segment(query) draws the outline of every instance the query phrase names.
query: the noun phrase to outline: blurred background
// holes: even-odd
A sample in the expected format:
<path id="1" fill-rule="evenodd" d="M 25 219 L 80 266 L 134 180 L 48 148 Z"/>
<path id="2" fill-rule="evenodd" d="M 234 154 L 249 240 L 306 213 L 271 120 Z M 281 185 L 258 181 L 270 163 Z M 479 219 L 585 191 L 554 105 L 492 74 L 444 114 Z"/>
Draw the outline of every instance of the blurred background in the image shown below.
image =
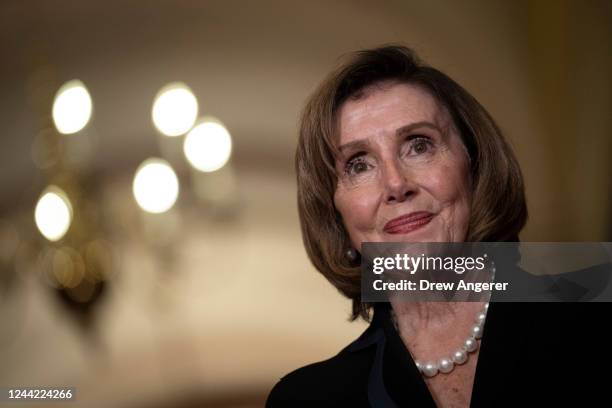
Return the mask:
<path id="1" fill-rule="evenodd" d="M 261 407 L 270 388 L 283 374 L 308 363 L 331 357 L 366 328 L 363 322 L 348 323 L 350 305 L 310 266 L 302 246 L 297 215 L 293 161 L 299 113 L 307 96 L 345 53 L 390 42 L 411 45 L 423 59 L 464 85 L 495 117 L 517 152 L 526 179 L 530 221 L 520 239 L 527 241 L 612 241 L 612 65 L 610 48 L 612 9 L 610 1 L 389 0 L 371 1 L 20 1 L 4 0 L 0 6 L 0 164 L 0 386 L 71 386 L 77 388 L 75 407 Z"/>

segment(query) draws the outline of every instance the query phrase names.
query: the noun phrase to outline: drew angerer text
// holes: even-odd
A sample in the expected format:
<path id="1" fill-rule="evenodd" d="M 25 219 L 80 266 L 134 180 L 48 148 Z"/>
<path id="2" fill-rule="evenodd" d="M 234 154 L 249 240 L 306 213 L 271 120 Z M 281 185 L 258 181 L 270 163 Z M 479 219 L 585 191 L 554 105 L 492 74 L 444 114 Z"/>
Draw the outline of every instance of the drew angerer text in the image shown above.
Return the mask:
<path id="1" fill-rule="evenodd" d="M 475 282 L 465 282 L 464 280 L 460 280 L 457 282 L 431 282 L 421 278 L 418 283 L 414 281 L 402 280 L 395 282 L 385 282 L 382 280 L 375 280 L 373 283 L 374 290 L 379 291 L 383 291 L 387 290 L 394 291 L 429 291 L 433 290 L 438 291 L 471 291 L 479 293 L 483 291 L 488 291 L 492 290 L 503 291 L 507 290 L 508 282 L 501 283 Z"/>

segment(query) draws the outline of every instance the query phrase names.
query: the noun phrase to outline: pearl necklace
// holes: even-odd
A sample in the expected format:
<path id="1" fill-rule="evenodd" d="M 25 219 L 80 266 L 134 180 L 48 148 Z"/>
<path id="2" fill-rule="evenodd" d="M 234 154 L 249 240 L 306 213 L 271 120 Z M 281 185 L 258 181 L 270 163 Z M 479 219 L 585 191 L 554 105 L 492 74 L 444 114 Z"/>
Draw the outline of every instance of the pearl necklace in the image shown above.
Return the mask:
<path id="1" fill-rule="evenodd" d="M 475 323 L 470 330 L 470 334 L 466 339 L 461 347 L 452 353 L 452 356 L 443 357 L 436 361 L 432 361 L 422 362 L 415 360 L 415 364 L 421 373 L 427 377 L 432 377 L 440 373 L 449 373 L 454 369 L 456 365 L 461 365 L 467 362 L 470 354 L 475 352 L 479 347 L 479 341 L 482 336 L 483 328 L 489 304 L 488 301 L 482 310 L 478 312 L 475 319 Z M 396 329 L 399 332 L 395 313 L 391 310 L 393 322 Z"/>
<path id="2" fill-rule="evenodd" d="M 490 303 L 486 302 L 483 309 L 478 312 L 475 317 L 475 322 L 470 331 L 470 333 L 460 348 L 453 352 L 451 356 L 442 357 L 436 361 L 419 362 L 415 358 L 415 364 L 419 371 L 421 373 L 427 377 L 432 377 L 440 373 L 450 373 L 454 369 L 456 365 L 461 365 L 468 361 L 469 355 L 475 352 L 479 347 L 479 341 L 482 336 L 484 324 Z M 391 307 L 391 315 L 394 326 L 399 335 L 399 330 L 396 315 Z M 493 264 L 492 273 L 492 277 L 491 281 L 494 281 L 495 271 L 495 267 Z"/>

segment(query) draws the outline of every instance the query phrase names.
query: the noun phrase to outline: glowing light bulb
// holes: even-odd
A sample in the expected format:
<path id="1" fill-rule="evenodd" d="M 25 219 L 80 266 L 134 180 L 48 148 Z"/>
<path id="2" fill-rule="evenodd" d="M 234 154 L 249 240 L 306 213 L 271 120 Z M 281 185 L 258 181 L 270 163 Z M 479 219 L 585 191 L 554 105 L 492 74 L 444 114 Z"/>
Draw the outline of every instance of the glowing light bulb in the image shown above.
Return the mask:
<path id="1" fill-rule="evenodd" d="M 158 93 L 155 99 L 152 110 L 152 117 L 154 124 L 159 131 L 163 134 L 170 137 L 179 136 L 189 131 L 195 122 L 198 114 L 198 103 L 196 98 L 189 87 L 182 83 L 172 83 L 163 87 Z"/>
<path id="2" fill-rule="evenodd" d="M 170 209 L 175 203 L 178 197 L 179 191 L 179 182 L 176 174 L 168 162 L 161 159 L 151 158 L 142 163 L 137 170 L 133 182 L 133 194 L 139 206 L 145 211 L 152 213 L 162 213 Z"/>
<path id="3" fill-rule="evenodd" d="M 184 153 L 189 163 L 198 170 L 205 172 L 212 172 L 219 169 L 225 165 L 230 157 L 232 149 L 232 142 L 230 134 L 222 124 L 216 121 L 204 121 L 192 129 L 185 139 L 184 146 Z"/>
<path id="4" fill-rule="evenodd" d="M 65 235 L 71 225 L 72 217 L 72 208 L 69 199 L 63 190 L 55 186 L 49 186 L 41 196 L 35 208 L 35 222 L 39 230 L 44 237 L 51 241 L 57 241 Z"/>
<path id="5" fill-rule="evenodd" d="M 92 113 L 92 100 L 88 91 L 84 84 L 79 80 L 71 80 L 60 87 L 55 97 L 52 110 L 52 115 L 55 126 L 60 133 L 65 134 L 72 134 L 78 132 L 84 128 L 90 120 Z"/>

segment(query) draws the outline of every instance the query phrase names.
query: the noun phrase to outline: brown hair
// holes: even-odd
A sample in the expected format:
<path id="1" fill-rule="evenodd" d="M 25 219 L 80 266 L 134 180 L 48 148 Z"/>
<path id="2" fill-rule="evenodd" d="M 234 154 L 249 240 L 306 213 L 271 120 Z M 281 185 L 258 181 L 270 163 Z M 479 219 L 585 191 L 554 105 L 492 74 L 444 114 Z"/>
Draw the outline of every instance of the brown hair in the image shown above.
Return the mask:
<path id="1" fill-rule="evenodd" d="M 357 52 L 328 76 L 309 99 L 302 114 L 295 161 L 298 189 L 298 205 L 303 241 L 311 262 L 340 292 L 353 301 L 352 320 L 360 316 L 368 321 L 371 305 L 361 302 L 359 265 L 346 256 L 351 245 L 341 217 L 333 204 L 337 180 L 335 161 L 337 139 L 337 110 L 347 99 L 357 97 L 367 86 L 390 80 L 417 85 L 431 93 L 438 102 L 448 110 L 467 150 L 470 160 L 470 171 L 473 182 L 473 198 L 467 237 L 468 242 L 519 241 L 518 235 L 528 219 L 522 175 L 513 151 L 489 113 L 462 87 L 442 72 L 421 62 L 412 50 L 402 46 L 392 45 Z"/>

